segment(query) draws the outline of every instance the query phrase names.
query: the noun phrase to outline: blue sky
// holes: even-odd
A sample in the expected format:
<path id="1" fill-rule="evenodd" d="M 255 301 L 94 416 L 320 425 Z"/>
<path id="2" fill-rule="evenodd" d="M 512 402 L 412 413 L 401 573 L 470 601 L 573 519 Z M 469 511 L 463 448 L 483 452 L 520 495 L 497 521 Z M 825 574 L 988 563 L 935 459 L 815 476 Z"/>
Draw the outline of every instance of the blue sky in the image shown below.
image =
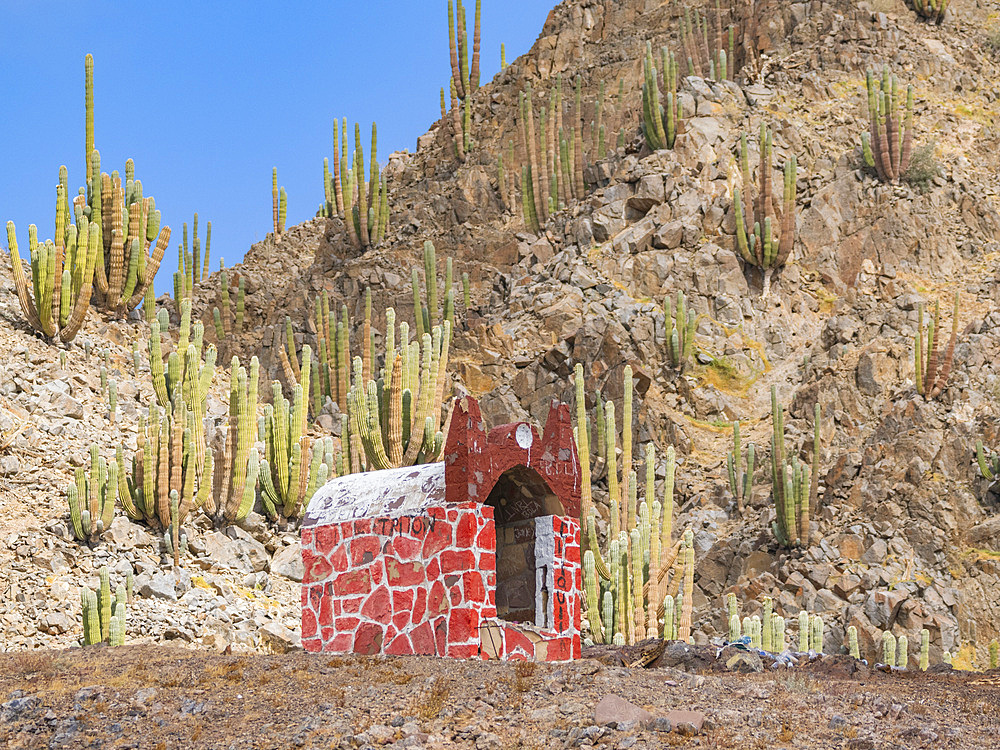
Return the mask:
<path id="1" fill-rule="evenodd" d="M 39 237 L 52 237 L 58 166 L 67 165 L 71 192 L 84 183 L 84 57 L 89 51 L 95 58 L 95 139 L 104 171 L 123 170 L 126 158 L 134 158 L 137 176 L 174 232 L 156 284 L 158 294 L 171 290 L 181 226 L 199 212 L 200 235 L 211 220 L 213 269 L 222 256 L 230 266 L 271 229 L 271 167 L 288 193 L 288 226 L 312 217 L 322 200 L 322 159 L 332 154 L 332 120 L 336 116 L 359 122 L 366 140 L 373 120 L 378 123 L 380 163 L 394 150 L 415 150 L 416 138 L 439 117 L 439 90 L 450 78 L 446 0 L 339 2 L 145 2 L 2 0 L 0 7 L 0 92 L 4 108 L 1 140 L 4 166 L 0 173 L 0 222 L 14 220 L 23 245 L 30 222 L 39 226 Z M 481 82 L 488 82 L 499 69 L 501 41 L 509 62 L 530 48 L 556 0 L 483 0 Z M 470 46 L 474 0 L 467 0 Z"/>

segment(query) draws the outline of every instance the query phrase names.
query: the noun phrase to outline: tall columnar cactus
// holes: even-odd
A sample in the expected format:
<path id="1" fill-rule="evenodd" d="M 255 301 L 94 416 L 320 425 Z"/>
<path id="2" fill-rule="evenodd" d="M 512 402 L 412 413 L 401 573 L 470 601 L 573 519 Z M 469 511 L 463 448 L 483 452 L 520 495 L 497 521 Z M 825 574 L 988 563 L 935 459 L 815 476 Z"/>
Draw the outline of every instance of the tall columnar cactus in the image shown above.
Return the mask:
<path id="1" fill-rule="evenodd" d="M 194 213 L 191 244 L 188 243 L 188 229 L 186 221 L 182 226 L 182 243 L 178 247 L 178 269 L 174 274 L 175 305 L 179 314 L 181 301 L 192 297 L 194 286 L 209 275 L 209 263 L 211 232 L 211 222 L 208 222 L 203 262 L 202 258 L 201 241 L 198 235 L 198 214 Z"/>
<path id="2" fill-rule="evenodd" d="M 942 359 L 939 353 L 940 315 L 939 303 L 935 302 L 934 314 L 927 327 L 925 341 L 924 324 L 924 308 L 922 303 L 918 303 L 918 321 L 914 344 L 915 379 L 917 392 L 928 400 L 936 398 L 946 388 L 952 367 L 958 331 L 959 313 L 959 293 L 955 293 L 951 335 Z"/>
<path id="3" fill-rule="evenodd" d="M 345 220 L 349 227 L 348 233 L 355 246 L 364 249 L 377 246 L 385 236 L 388 226 L 389 212 L 387 176 L 380 170 L 377 159 L 377 124 L 372 122 L 372 130 L 368 180 L 366 185 L 364 152 L 359 123 L 355 125 L 355 145 L 353 154 L 349 155 L 347 148 L 347 122 L 345 117 L 340 145 L 341 152 L 338 156 L 338 121 L 334 119 L 334 168 L 332 176 L 325 165 L 324 171 L 326 203 L 321 207 L 320 214 L 329 217 L 336 215 Z"/>
<path id="4" fill-rule="evenodd" d="M 908 637 L 903 633 L 897 640 L 896 666 L 901 669 L 907 669 L 909 657 L 908 654 Z"/>
<path id="5" fill-rule="evenodd" d="M 594 642 L 609 643 L 618 640 L 629 644 L 664 633 L 665 638 L 677 638 L 685 621 L 690 629 L 691 605 L 683 599 L 685 593 L 681 585 L 688 553 L 679 554 L 671 539 L 671 523 L 673 508 L 674 451 L 671 447 L 667 452 L 667 474 L 663 503 L 655 498 L 655 453 L 651 444 L 645 449 L 644 500 L 639 502 L 639 479 L 633 468 L 631 422 L 632 405 L 631 368 L 625 367 L 625 386 L 622 466 L 620 475 L 616 455 L 617 431 L 614 402 L 597 405 L 604 418 L 598 423 L 597 460 L 607 473 L 609 496 L 609 527 L 606 546 L 603 550 L 598 539 L 596 510 L 592 497 L 591 443 L 585 397 L 583 366 L 577 363 L 574 374 L 577 412 L 575 431 L 581 464 L 581 527 L 584 533 L 584 546 L 593 557 L 593 569 L 588 566 L 586 586 L 595 590 L 586 614 Z M 667 592 L 668 583 L 679 599 Z M 602 606 L 602 612 L 592 610 L 599 602 Z M 662 632 L 659 623 L 661 617 L 665 622 Z M 690 553 L 693 577 L 693 547 Z"/>
<path id="6" fill-rule="evenodd" d="M 87 185 L 73 201 L 72 209 L 79 228 L 81 214 L 98 228 L 97 254 L 94 279 L 96 290 L 94 294 L 98 306 L 114 316 L 121 317 L 137 307 L 145 299 L 147 289 L 151 287 L 169 242 L 171 228 L 160 225 L 160 214 L 152 197 L 144 197 L 142 183 L 135 178 L 132 159 L 126 160 L 124 184 L 117 171 L 110 175 L 101 173 L 99 152 L 94 148 L 93 77 L 93 58 L 88 54 L 85 60 L 85 136 Z M 70 210 L 67 191 L 64 212 L 68 222 Z"/>
<path id="7" fill-rule="evenodd" d="M 440 457 L 444 438 L 442 410 L 448 378 L 447 370 L 452 324 L 446 319 L 442 325 L 436 325 L 418 341 L 409 342 L 406 323 L 400 325 L 399 348 L 397 353 L 395 331 L 386 337 L 385 365 L 379 381 L 364 377 L 364 365 L 360 357 L 354 357 L 352 383 L 348 395 L 348 408 L 352 456 L 352 470 L 382 469 L 437 461 Z M 387 312 L 387 323 L 396 319 L 391 307 Z"/>
<path id="8" fill-rule="evenodd" d="M 710 39 L 708 15 L 702 16 L 697 9 L 692 11 L 686 7 L 680 25 L 680 38 L 682 53 L 687 62 L 687 75 L 716 80 L 733 79 L 736 71 L 736 27 L 732 25 L 723 28 L 721 17 L 722 12 L 718 2 L 716 2 L 714 28 Z"/>
<path id="9" fill-rule="evenodd" d="M 739 421 L 733 421 L 733 437 L 734 447 L 727 457 L 727 468 L 730 490 L 737 504 L 738 513 L 742 514 L 745 503 L 751 499 L 753 484 L 753 476 L 755 461 L 755 444 L 749 443 L 747 447 L 745 472 L 744 470 Z"/>
<path id="10" fill-rule="evenodd" d="M 921 671 L 926 671 L 929 665 L 929 630 L 923 628 L 920 633 L 921 640 L 920 645 L 919 667 Z"/>
<path id="11" fill-rule="evenodd" d="M 693 310 L 686 310 L 684 293 L 678 290 L 675 305 L 668 295 L 664 300 L 665 322 L 665 333 L 667 353 L 670 363 L 675 369 L 683 370 L 690 360 L 694 337 L 697 318 Z"/>
<path id="12" fill-rule="evenodd" d="M 917 13 L 929 21 L 939 25 L 943 22 L 949 4 L 949 0 L 912 0 L 912 6 Z"/>
<path id="13" fill-rule="evenodd" d="M 282 230 L 281 225 L 280 216 L 283 208 L 281 200 L 281 194 L 283 187 L 279 189 L 276 166 L 272 170 L 272 214 L 273 232 L 276 238 L 280 236 Z"/>
<path id="14" fill-rule="evenodd" d="M 305 345 L 302 352 L 302 381 L 294 386 L 292 404 L 285 399 L 279 381 L 272 381 L 272 404 L 265 405 L 263 423 L 266 459 L 260 465 L 261 496 L 267 516 L 283 525 L 297 518 L 303 506 L 315 491 L 330 475 L 337 476 L 332 451 L 332 438 L 314 441 L 306 435 L 308 393 L 313 372 L 311 347 Z"/>
<path id="15" fill-rule="evenodd" d="M 759 160 L 758 177 L 759 185 L 756 199 L 752 196 L 750 163 L 746 135 L 741 135 L 740 156 L 742 187 L 734 190 L 733 206 L 735 214 L 737 247 L 744 263 L 760 269 L 763 276 L 763 296 L 769 295 L 771 275 L 775 269 L 785 264 L 794 246 L 796 198 L 797 158 L 793 153 L 785 162 L 782 204 L 780 211 L 773 198 L 771 166 L 772 150 L 772 136 L 770 130 L 762 121 L 758 138 Z"/>
<path id="16" fill-rule="evenodd" d="M 480 34 L 481 0 L 476 0 L 474 20 L 472 57 L 470 62 L 468 46 L 468 31 L 464 5 L 461 0 L 457 0 L 456 4 L 448 0 L 449 45 L 451 69 L 452 111 L 456 113 L 464 109 L 464 117 L 457 117 L 454 135 L 459 160 L 463 161 L 471 145 L 471 96 L 479 86 L 480 72 Z"/>
<path id="17" fill-rule="evenodd" d="M 112 600 L 109 569 L 105 566 L 99 570 L 99 585 L 96 591 L 85 587 L 81 589 L 83 624 L 83 646 L 104 643 L 113 646 L 123 645 L 124 640 L 127 597 L 126 586 L 119 585 Z"/>
<path id="18" fill-rule="evenodd" d="M 786 451 L 784 429 L 784 408 L 778 403 L 776 389 L 773 385 L 771 391 L 773 429 L 771 447 L 772 496 L 775 505 L 776 519 L 772 526 L 776 538 L 781 546 L 799 545 L 810 546 L 810 514 L 818 496 L 818 456 L 821 449 L 819 441 L 819 415 L 818 404 L 815 414 L 813 469 L 793 455 L 789 460 Z"/>
<path id="19" fill-rule="evenodd" d="M 866 72 L 866 82 L 869 119 L 869 132 L 862 132 L 862 147 L 864 160 L 868 167 L 874 168 L 881 182 L 898 183 L 908 169 L 912 152 L 913 130 L 913 85 L 908 85 L 906 95 L 905 114 L 901 122 L 898 82 L 895 76 L 890 76 L 889 69 L 885 66 L 880 80 L 872 70 Z"/>
<path id="20" fill-rule="evenodd" d="M 810 651 L 810 617 L 808 611 L 804 610 L 800 610 L 798 617 L 798 651 L 804 653 Z"/>
<path id="21" fill-rule="evenodd" d="M 642 126 L 647 145 L 653 151 L 669 148 L 673 148 L 677 134 L 681 131 L 682 108 L 677 92 L 678 67 L 673 55 L 663 46 L 661 53 L 663 85 L 662 106 L 660 88 L 651 43 L 647 41 L 644 62 L 644 79 L 642 91 Z"/>
<path id="22" fill-rule="evenodd" d="M 993 639 L 990 643 L 988 648 L 989 660 L 989 669 L 994 670 L 1000 667 L 1000 643 L 997 639 Z"/>
<path id="23" fill-rule="evenodd" d="M 229 276 L 222 259 L 220 259 L 220 274 L 219 272 L 221 311 L 219 307 L 213 308 L 213 320 L 217 339 L 220 343 L 226 341 L 231 335 L 240 335 L 243 331 L 245 316 L 245 277 L 241 274 L 239 275 L 235 306 L 233 304 Z"/>
<path id="24" fill-rule="evenodd" d="M 95 443 L 90 446 L 91 465 L 89 474 L 81 467 L 76 469 L 74 481 L 67 486 L 66 492 L 72 528 L 75 537 L 78 541 L 96 543 L 101 534 L 110 527 L 114 516 L 114 507 L 118 496 L 119 468 L 115 462 L 109 464 L 104 458 L 99 456 L 99 446 Z"/>
<path id="25" fill-rule="evenodd" d="M 180 526 L 191 511 L 200 507 L 207 501 L 212 484 L 213 462 L 212 450 L 206 445 L 204 420 L 206 415 L 208 389 L 215 371 L 216 349 L 211 344 L 202 360 L 203 328 L 200 322 L 196 324 L 191 338 L 189 302 L 185 300 L 177 349 L 169 355 L 165 372 L 159 320 L 153 322 L 150 340 L 150 362 L 156 399 L 150 403 L 148 419 L 140 420 L 138 446 L 132 460 L 132 471 L 127 473 L 123 451 L 119 449 L 117 456 L 120 477 L 119 496 L 127 515 L 134 520 L 142 520 L 165 533 L 165 543 L 177 553 Z"/>
<path id="26" fill-rule="evenodd" d="M 251 358 L 249 376 L 245 367 L 241 366 L 238 358 L 233 356 L 230 371 L 232 376 L 229 404 L 229 415 L 222 464 L 215 469 L 213 491 L 202 506 L 205 512 L 218 524 L 231 524 L 244 519 L 252 509 L 256 496 L 256 488 L 260 466 L 259 457 L 255 447 L 258 437 L 257 410 L 259 374 L 259 364 L 256 357 Z"/>

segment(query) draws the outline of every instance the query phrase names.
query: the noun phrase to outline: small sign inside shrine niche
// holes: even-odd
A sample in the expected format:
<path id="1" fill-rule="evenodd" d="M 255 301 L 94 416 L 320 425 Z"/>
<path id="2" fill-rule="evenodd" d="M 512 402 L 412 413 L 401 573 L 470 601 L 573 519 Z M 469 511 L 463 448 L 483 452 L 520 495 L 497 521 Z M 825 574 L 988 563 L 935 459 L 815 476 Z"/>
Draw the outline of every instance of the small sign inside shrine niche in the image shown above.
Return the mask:
<path id="1" fill-rule="evenodd" d="M 308 651 L 433 655 L 465 658 L 561 660 L 579 658 L 581 650 L 580 471 L 568 406 L 553 402 L 542 436 L 528 423 L 512 423 L 485 431 L 477 400 L 467 396 L 457 403 L 441 462 L 351 475 L 329 481 L 310 501 L 303 524 L 302 644 Z"/>

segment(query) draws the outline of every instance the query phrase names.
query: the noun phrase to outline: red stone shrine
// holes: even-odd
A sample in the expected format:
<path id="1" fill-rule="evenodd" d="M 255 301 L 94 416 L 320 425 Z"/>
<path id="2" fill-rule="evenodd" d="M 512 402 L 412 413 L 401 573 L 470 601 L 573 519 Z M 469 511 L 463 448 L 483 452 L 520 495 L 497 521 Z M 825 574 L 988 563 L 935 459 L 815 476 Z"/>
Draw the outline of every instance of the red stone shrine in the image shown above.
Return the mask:
<path id="1" fill-rule="evenodd" d="M 477 400 L 467 397 L 457 403 L 447 438 L 443 462 L 345 476 L 328 482 L 310 501 L 303 523 L 302 643 L 307 651 L 434 655 L 464 658 L 562 660 L 579 658 L 581 649 L 580 474 L 569 409 L 565 404 L 553 403 L 541 438 L 534 426 L 522 422 L 497 427 L 486 434 Z"/>

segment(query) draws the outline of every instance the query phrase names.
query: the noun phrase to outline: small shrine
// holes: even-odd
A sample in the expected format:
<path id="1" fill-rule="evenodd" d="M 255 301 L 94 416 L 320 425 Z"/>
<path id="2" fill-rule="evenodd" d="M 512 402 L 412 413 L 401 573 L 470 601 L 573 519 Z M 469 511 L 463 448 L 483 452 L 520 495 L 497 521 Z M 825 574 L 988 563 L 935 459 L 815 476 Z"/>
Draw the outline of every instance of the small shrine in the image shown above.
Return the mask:
<path id="1" fill-rule="evenodd" d="M 579 658 L 581 651 L 580 472 L 569 407 L 554 401 L 541 436 L 533 425 L 523 422 L 496 427 L 486 433 L 477 400 L 467 396 L 456 403 L 441 462 L 349 475 L 331 480 L 312 497 L 303 521 L 302 644 L 308 652 L 420 654 L 463 658 L 561 660 Z"/>

